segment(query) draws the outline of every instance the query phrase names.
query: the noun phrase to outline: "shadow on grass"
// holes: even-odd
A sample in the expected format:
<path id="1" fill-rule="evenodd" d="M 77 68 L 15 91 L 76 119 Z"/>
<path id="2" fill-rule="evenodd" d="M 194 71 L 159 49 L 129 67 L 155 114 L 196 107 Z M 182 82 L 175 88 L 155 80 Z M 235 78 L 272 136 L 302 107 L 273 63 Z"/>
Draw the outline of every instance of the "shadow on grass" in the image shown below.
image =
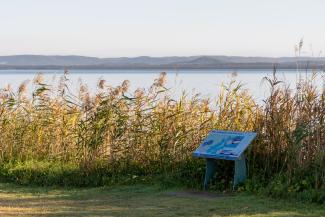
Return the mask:
<path id="1" fill-rule="evenodd" d="M 286 201 L 279 201 L 244 194 L 222 195 L 210 192 L 199 192 L 175 190 L 163 190 L 156 186 L 146 186 L 142 185 L 94 188 L 59 188 L 25 187 L 8 184 L 0 184 L 0 216 L 37 216 L 41 215 L 48 216 L 230 216 L 286 216 L 325 216 L 325 207 L 311 204 L 294 203 Z"/>

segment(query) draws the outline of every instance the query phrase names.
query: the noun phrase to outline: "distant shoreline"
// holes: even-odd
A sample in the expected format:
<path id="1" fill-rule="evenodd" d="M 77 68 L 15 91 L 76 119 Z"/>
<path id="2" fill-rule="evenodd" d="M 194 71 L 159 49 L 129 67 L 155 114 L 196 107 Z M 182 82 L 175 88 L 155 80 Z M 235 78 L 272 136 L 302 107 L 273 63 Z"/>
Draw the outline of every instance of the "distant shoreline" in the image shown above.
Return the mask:
<path id="1" fill-rule="evenodd" d="M 229 70 L 250 69 L 262 70 L 263 69 L 273 69 L 274 67 L 278 69 L 293 70 L 299 68 L 300 70 L 311 69 L 325 69 L 325 57 L 280 57 L 276 58 L 266 57 L 252 57 L 230 56 L 187 56 L 153 57 L 148 56 L 130 57 L 108 58 L 103 58 L 80 56 L 59 56 L 29 55 L 15 55 L 13 56 L 0 56 L 0 70 L 7 70 L 12 69 L 17 70 L 21 69 L 30 70 L 44 70 L 49 69 L 62 70 L 66 69 L 71 70 L 75 69 L 92 70 L 143 70 L 147 69 L 168 70 L 210 70 L 225 69 Z"/>

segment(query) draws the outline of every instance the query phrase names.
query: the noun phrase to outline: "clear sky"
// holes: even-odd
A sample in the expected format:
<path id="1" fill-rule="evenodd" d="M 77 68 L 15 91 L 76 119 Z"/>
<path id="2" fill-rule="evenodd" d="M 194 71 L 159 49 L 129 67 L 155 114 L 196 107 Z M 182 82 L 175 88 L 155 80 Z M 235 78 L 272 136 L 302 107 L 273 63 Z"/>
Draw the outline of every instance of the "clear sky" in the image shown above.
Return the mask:
<path id="1" fill-rule="evenodd" d="M 304 55 L 318 55 L 321 50 L 325 50 L 325 0 L 0 0 L 0 55 L 29 54 L 37 54 L 82 55 L 103 57 L 136 56 L 147 55 L 151 56 L 194 55 L 231 55 L 254 56 L 294 56 L 294 45 L 299 42 L 300 38 L 304 38 Z"/>

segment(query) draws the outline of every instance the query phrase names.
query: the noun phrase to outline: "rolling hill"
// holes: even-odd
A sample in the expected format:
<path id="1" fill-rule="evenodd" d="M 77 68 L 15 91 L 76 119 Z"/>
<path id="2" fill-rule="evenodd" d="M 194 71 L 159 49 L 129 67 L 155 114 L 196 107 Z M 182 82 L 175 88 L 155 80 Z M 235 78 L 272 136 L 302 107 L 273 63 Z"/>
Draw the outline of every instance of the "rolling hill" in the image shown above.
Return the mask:
<path id="1" fill-rule="evenodd" d="M 55 69 L 60 68 L 83 69 L 157 69 L 166 69 L 170 68 L 189 69 L 224 69 L 222 68 L 233 69 L 245 68 L 254 69 L 263 69 L 272 68 L 275 64 L 278 68 L 295 69 L 298 62 L 299 68 L 311 68 L 311 67 L 324 69 L 325 64 L 325 57 L 320 57 L 316 58 L 312 57 L 302 57 L 298 58 L 292 57 L 280 57 L 276 58 L 268 57 L 252 57 L 230 56 L 191 56 L 183 57 L 179 56 L 163 57 L 151 57 L 147 56 L 131 57 L 107 58 L 102 58 L 72 55 L 68 56 L 52 55 L 54 56 L 38 55 L 14 55 L 10 56 L 0 56 L 0 69 Z"/>

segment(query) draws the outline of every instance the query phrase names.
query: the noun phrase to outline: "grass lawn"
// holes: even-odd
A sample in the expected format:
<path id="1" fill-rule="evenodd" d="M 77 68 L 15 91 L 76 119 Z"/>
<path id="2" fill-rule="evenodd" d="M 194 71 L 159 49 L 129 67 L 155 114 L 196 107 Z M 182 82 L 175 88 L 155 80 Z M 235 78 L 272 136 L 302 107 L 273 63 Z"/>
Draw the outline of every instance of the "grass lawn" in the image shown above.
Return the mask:
<path id="1" fill-rule="evenodd" d="M 295 203 L 281 200 L 276 200 L 244 194 L 228 195 L 227 196 L 209 192 L 198 192 L 179 190 L 175 189 L 163 190 L 156 186 L 146 186 L 140 185 L 112 187 L 70 189 L 60 188 L 25 187 L 9 184 L 0 184 L 0 216 L 109 216 L 238 216 L 299 216 L 303 217 L 308 216 L 325 216 L 325 206 L 310 204 Z"/>

